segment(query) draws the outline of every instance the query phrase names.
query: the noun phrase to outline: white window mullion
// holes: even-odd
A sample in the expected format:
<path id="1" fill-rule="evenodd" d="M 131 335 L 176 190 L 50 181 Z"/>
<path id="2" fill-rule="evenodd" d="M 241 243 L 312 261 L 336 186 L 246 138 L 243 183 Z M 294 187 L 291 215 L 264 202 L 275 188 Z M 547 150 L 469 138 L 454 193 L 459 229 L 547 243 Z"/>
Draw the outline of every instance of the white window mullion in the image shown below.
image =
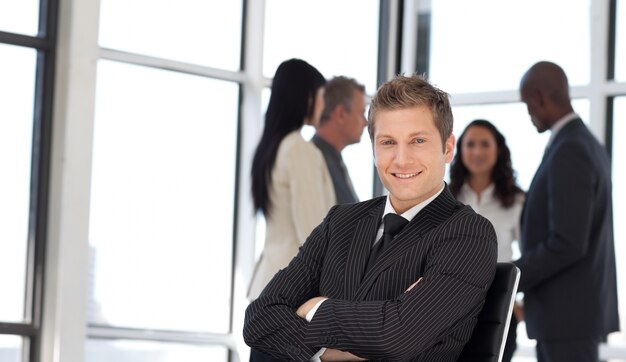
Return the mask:
<path id="1" fill-rule="evenodd" d="M 95 96 L 99 7 L 99 0 L 92 1 L 62 2 L 60 12 L 54 110 L 48 229 L 42 333 L 41 362 L 84 361 L 88 295 L 89 256 L 88 233 Z"/>
<path id="2" fill-rule="evenodd" d="M 250 196 L 251 184 L 250 172 L 253 154 L 262 130 L 261 94 L 264 88 L 269 85 L 269 81 L 263 77 L 263 63 L 265 0 L 245 1 L 246 10 L 245 31 L 243 69 L 244 80 L 242 87 L 241 125 L 240 130 L 238 199 L 236 220 L 237 224 L 237 236 L 235 254 L 235 268 L 233 288 L 233 337 L 237 346 L 237 355 L 234 359 L 247 362 L 249 349 L 246 345 L 240 332 L 243 328 L 244 312 L 248 303 L 247 294 L 247 288 L 252 276 L 255 263 L 256 220 L 253 203 Z"/>
<path id="3" fill-rule="evenodd" d="M 607 84 L 606 77 L 607 73 L 608 35 L 609 13 L 609 0 L 595 0 L 590 2 L 590 68 L 590 87 L 589 91 L 590 109 L 590 127 L 595 136 L 603 143 L 605 142 L 606 116 L 606 108 Z"/>

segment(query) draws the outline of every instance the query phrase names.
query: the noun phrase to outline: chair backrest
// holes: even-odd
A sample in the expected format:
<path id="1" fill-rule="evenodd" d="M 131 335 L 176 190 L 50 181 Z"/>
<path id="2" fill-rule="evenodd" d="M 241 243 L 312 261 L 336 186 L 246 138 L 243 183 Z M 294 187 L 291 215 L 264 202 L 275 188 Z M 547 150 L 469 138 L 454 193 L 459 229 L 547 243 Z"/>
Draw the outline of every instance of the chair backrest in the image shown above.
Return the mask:
<path id="1" fill-rule="evenodd" d="M 462 351 L 458 361 L 489 362 L 500 362 L 502 358 L 512 312 L 520 276 L 520 270 L 512 263 L 498 263 L 494 279 L 487 293 L 484 306 L 478 316 L 478 321 L 469 340 Z"/>

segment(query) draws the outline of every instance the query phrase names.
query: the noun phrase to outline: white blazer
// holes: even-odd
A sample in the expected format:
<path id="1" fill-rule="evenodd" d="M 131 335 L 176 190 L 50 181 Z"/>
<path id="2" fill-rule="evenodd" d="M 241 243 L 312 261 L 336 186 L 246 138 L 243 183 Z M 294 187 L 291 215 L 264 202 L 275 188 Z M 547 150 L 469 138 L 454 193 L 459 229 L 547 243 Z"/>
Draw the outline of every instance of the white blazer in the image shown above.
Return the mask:
<path id="1" fill-rule="evenodd" d="M 263 289 L 280 269 L 286 267 L 314 228 L 321 223 L 328 211 L 336 202 L 335 194 L 331 178 L 323 156 L 319 150 L 314 144 L 303 139 L 300 130 L 296 130 L 286 136 L 281 143 L 278 150 L 270 187 L 271 214 L 266 220 L 266 233 L 264 249 L 258 262 L 247 294 L 250 299 L 256 299 Z"/>

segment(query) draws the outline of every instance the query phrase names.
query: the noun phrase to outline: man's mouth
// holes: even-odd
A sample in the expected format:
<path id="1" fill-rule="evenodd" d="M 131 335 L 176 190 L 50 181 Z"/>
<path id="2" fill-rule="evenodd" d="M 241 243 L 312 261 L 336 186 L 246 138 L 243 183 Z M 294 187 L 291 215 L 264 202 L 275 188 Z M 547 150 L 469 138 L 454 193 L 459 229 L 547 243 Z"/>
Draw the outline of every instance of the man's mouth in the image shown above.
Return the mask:
<path id="1" fill-rule="evenodd" d="M 415 177 L 420 174 L 418 173 L 392 173 L 392 175 L 398 178 L 405 179 L 407 179 Z"/>

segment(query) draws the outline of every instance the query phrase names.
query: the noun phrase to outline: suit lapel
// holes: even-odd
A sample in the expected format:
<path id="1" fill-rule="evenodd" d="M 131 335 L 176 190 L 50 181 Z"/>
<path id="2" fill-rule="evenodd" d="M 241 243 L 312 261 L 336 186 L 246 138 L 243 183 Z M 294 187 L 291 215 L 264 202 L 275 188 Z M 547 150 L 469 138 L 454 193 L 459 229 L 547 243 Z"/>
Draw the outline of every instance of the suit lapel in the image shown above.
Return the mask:
<path id="1" fill-rule="evenodd" d="M 458 204 L 446 186 L 443 192 L 434 200 L 416 215 L 411 221 L 396 237 L 391 245 L 379 257 L 374 265 L 363 278 L 362 282 L 359 286 L 357 291 L 356 300 L 360 300 L 365 297 L 377 279 L 379 274 L 391 266 L 400 256 L 404 254 L 411 248 L 419 244 L 423 236 L 438 226 L 452 214 L 456 208 Z"/>
<path id="2" fill-rule="evenodd" d="M 347 263 L 346 271 L 344 274 L 344 291 L 346 296 L 350 298 L 354 295 L 362 280 L 363 273 L 365 269 L 373 241 L 376 235 L 383 213 L 386 199 L 383 196 L 381 204 L 376 207 L 365 217 L 359 220 L 355 228 L 356 231 L 352 239 L 348 256 L 350 259 Z"/>

